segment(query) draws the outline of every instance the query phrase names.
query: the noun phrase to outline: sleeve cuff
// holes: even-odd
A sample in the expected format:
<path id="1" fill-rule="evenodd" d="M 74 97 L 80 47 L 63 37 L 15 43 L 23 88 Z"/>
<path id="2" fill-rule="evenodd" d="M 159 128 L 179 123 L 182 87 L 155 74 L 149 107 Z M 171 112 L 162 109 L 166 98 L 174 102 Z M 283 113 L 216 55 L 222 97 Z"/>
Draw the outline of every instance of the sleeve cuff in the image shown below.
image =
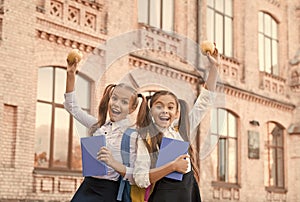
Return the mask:
<path id="1" fill-rule="evenodd" d="M 124 177 L 123 178 L 123 179 L 128 181 L 132 184 L 134 184 L 133 175 L 133 168 L 129 167 L 126 167 L 126 172 Z"/>
<path id="2" fill-rule="evenodd" d="M 149 172 L 146 172 L 142 174 L 135 174 L 135 182 L 137 186 L 142 188 L 146 188 L 151 184 L 150 181 L 149 176 Z"/>
<path id="3" fill-rule="evenodd" d="M 70 111 L 74 105 L 77 105 L 76 96 L 76 92 L 74 91 L 66 93 L 65 92 L 64 97 L 65 99 L 63 105 L 64 103 L 64 108 L 68 110 L 66 111 Z"/>
<path id="4" fill-rule="evenodd" d="M 64 96 L 66 100 L 74 97 L 75 93 L 75 91 L 73 91 L 71 92 L 65 93 Z"/>
<path id="5" fill-rule="evenodd" d="M 210 102 L 214 102 L 216 98 L 217 95 L 216 92 L 210 91 L 204 87 L 201 87 L 201 92 L 199 97 L 197 98 L 199 99 L 203 98 L 207 98 Z"/>

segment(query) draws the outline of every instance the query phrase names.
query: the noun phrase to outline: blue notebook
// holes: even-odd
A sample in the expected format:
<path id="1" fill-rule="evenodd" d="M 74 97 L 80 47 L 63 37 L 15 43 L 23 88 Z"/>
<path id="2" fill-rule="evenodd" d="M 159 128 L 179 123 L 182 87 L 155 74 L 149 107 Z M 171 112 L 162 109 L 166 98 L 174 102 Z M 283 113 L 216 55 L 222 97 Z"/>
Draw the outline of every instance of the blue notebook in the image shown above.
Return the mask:
<path id="1" fill-rule="evenodd" d="M 189 144 L 189 142 L 182 141 L 174 139 L 163 137 L 162 140 L 159 153 L 158 158 L 156 165 L 156 167 L 159 167 L 165 165 L 165 164 L 170 162 L 177 158 L 178 156 L 189 153 L 188 152 Z M 172 173 L 171 173 L 164 177 L 166 177 L 172 179 L 181 181 L 183 176 L 183 174 L 178 172 L 174 172 Z"/>
<path id="2" fill-rule="evenodd" d="M 101 147 L 106 145 L 106 139 L 104 135 L 99 135 L 101 136 L 97 136 L 85 137 L 81 138 L 81 142 L 82 160 L 82 170 L 83 176 L 102 176 L 107 174 L 107 167 L 105 163 L 97 159 L 97 154 Z"/>

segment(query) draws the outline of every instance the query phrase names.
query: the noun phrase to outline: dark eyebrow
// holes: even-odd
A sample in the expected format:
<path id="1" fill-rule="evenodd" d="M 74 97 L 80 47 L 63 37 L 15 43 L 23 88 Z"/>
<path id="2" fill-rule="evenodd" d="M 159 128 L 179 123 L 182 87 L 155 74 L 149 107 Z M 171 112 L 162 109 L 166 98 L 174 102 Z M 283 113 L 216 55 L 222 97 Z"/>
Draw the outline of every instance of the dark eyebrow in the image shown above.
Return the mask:
<path id="1" fill-rule="evenodd" d="M 167 103 L 168 105 L 173 104 L 171 105 L 176 105 L 176 103 L 172 102 Z M 156 102 L 154 103 L 156 104 L 164 104 L 162 102 L 158 101 Z"/>
<path id="2" fill-rule="evenodd" d="M 126 97 L 121 97 L 114 93 L 111 95 L 114 96 L 118 98 L 118 99 L 129 100 L 131 99 Z"/>

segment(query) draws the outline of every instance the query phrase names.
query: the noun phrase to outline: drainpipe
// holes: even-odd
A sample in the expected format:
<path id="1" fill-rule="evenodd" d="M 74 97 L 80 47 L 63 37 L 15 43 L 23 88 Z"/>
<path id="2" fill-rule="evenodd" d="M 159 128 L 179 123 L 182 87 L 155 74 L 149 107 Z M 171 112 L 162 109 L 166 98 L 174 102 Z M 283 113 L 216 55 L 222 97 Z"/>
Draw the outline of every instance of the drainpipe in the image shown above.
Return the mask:
<path id="1" fill-rule="evenodd" d="M 200 53 L 199 52 L 200 39 L 201 29 L 201 8 L 201 0 L 196 0 L 196 21 L 197 25 L 196 30 L 196 42 L 197 46 L 196 48 L 197 54 L 196 61 L 197 69 L 199 69 L 199 66 L 200 58 L 198 57 Z M 196 147 L 197 154 L 196 156 L 198 157 L 197 164 L 198 164 L 197 166 L 201 171 L 200 158 L 200 148 L 201 144 L 200 137 L 200 133 L 199 128 L 201 127 L 201 123 L 200 123 L 198 128 L 196 138 L 197 136 Z M 197 90 L 197 98 L 200 93 L 200 78 L 198 79 Z M 200 176 L 199 177 L 199 184 L 200 182 Z M 200 186 L 200 185 L 201 184 L 197 185 Z M 200 173 L 198 174 L 200 175 Z M 205 74 L 204 75 L 205 77 Z"/>

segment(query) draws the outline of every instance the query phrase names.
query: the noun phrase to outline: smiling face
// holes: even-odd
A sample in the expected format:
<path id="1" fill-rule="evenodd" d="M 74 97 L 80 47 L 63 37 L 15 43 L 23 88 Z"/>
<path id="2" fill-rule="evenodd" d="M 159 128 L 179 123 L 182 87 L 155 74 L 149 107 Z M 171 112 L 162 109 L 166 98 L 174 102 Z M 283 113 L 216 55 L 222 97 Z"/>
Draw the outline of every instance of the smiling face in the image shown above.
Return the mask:
<path id="1" fill-rule="evenodd" d="M 165 95 L 161 95 L 157 97 L 158 98 L 154 100 L 151 107 L 151 114 L 156 124 L 160 127 L 165 128 L 169 127 L 174 120 L 178 117 L 178 106 L 177 101 L 174 97 L 173 95 L 167 94 Z"/>
<path id="2" fill-rule="evenodd" d="M 134 101 L 132 92 L 127 88 L 121 87 L 116 87 L 112 93 L 108 105 L 108 110 L 110 118 L 111 121 L 116 122 L 126 118 L 128 114 L 132 112 L 134 109 Z"/>

